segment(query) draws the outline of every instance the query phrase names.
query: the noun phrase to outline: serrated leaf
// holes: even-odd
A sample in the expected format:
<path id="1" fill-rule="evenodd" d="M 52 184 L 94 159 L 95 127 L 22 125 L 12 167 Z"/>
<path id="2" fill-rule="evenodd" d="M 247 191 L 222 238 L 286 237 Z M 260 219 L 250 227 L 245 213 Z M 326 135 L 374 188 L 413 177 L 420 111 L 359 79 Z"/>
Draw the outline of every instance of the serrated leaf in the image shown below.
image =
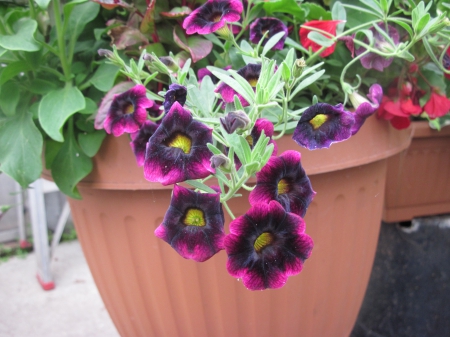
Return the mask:
<path id="1" fill-rule="evenodd" d="M 40 46 L 34 38 L 34 34 L 37 28 L 37 21 L 27 18 L 22 18 L 15 23 L 13 28 L 15 33 L 11 35 L 0 35 L 0 46 L 8 50 L 25 51 L 31 52 L 36 51 L 40 50 Z"/>
<path id="2" fill-rule="evenodd" d="M 106 134 L 103 130 L 100 130 L 89 133 L 80 133 L 78 136 L 78 142 L 81 148 L 85 154 L 89 157 L 93 157 L 98 151 L 99 150 L 104 138 L 105 138 Z"/>
<path id="3" fill-rule="evenodd" d="M 90 80 L 91 83 L 99 90 L 103 92 L 109 91 L 113 86 L 118 73 L 120 69 L 116 66 L 108 63 L 104 63 L 99 66 Z"/>
<path id="4" fill-rule="evenodd" d="M 39 120 L 43 129 L 53 139 L 57 141 L 63 141 L 64 139 L 62 135 L 61 128 L 69 117 L 75 113 L 85 108 L 85 101 L 84 97 L 77 87 L 65 87 L 63 89 L 52 91 L 43 97 L 39 106 Z"/>
<path id="5" fill-rule="evenodd" d="M 51 166 L 51 170 L 54 181 L 60 190 L 69 197 L 77 199 L 81 199 L 81 197 L 76 186 L 78 183 L 92 171 L 93 165 L 92 161 L 82 150 L 77 143 L 73 135 L 68 135 L 65 140 L 63 145 L 54 160 Z"/>
<path id="6" fill-rule="evenodd" d="M 43 141 L 41 133 L 32 120 L 32 115 L 26 111 L 18 111 L 15 115 L 0 121 L 0 170 L 14 179 L 24 188 L 37 179 L 38 179 L 42 171 L 42 164 L 41 157 Z"/>

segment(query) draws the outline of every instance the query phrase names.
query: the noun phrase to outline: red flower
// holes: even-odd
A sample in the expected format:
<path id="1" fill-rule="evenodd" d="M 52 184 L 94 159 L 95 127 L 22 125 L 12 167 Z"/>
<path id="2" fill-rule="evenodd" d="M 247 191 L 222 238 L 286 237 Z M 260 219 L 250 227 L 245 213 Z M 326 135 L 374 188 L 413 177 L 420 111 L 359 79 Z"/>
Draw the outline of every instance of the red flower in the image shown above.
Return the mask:
<path id="1" fill-rule="evenodd" d="M 336 35 L 336 28 L 338 24 L 344 22 L 340 20 L 313 20 L 303 24 L 299 31 L 300 41 L 301 45 L 307 49 L 311 48 L 314 53 L 323 47 L 308 38 L 308 34 L 313 30 L 306 28 L 309 27 L 323 31 L 330 34 L 334 36 Z M 333 45 L 327 48 L 321 53 L 320 57 L 326 57 L 330 55 L 334 52 L 335 48 L 335 42 Z M 323 34 L 328 38 L 330 36 Z"/>
<path id="2" fill-rule="evenodd" d="M 425 112 L 427 113 L 429 117 L 433 119 L 436 118 L 443 116 L 449 112 L 450 108 L 450 100 L 445 96 L 439 94 L 435 92 L 432 92 L 428 101 L 425 105 L 424 108 Z"/>
<path id="3" fill-rule="evenodd" d="M 402 129 L 407 128 L 410 124 L 410 115 L 419 115 L 422 111 L 422 106 L 414 104 L 411 98 L 407 97 L 402 97 L 396 100 L 394 100 L 388 97 L 384 96 L 381 104 L 379 108 L 377 113 L 379 117 L 390 121 L 393 127 L 397 129 Z"/>

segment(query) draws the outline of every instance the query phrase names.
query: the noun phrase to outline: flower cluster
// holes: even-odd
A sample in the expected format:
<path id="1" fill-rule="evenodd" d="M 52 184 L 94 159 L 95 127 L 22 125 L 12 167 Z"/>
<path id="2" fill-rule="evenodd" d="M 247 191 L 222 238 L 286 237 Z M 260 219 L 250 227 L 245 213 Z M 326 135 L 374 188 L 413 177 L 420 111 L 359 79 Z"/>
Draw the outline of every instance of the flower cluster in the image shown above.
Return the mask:
<path id="1" fill-rule="evenodd" d="M 155 233 L 185 258 L 203 262 L 224 249 L 228 256 L 227 270 L 251 290 L 282 287 L 289 276 L 299 274 L 313 247 L 313 241 L 306 233 L 305 215 L 316 193 L 302 165 L 300 147 L 310 150 L 328 149 L 333 143 L 347 140 L 364 127 L 365 120 L 376 113 L 398 127 L 405 124 L 401 119 L 426 112 L 429 118 L 441 117 L 450 110 L 450 103 L 439 86 L 427 82 L 425 74 L 416 69 L 395 75 L 399 78 L 388 85 L 369 74 L 382 73 L 407 60 L 412 68 L 418 61 L 436 65 L 431 71 L 441 75 L 450 67 L 449 56 L 437 53 L 441 46 L 430 35 L 445 27 L 445 17 L 441 14 L 431 21 L 422 2 L 419 15 L 429 19 L 428 27 L 392 16 L 389 5 L 374 10 L 338 2 L 330 10 L 306 11 L 308 3 L 290 4 L 291 11 L 274 2 L 230 0 L 208 0 L 199 5 L 184 2 L 182 7 L 159 7 L 152 2 L 141 16 L 140 29 L 131 32 L 138 19 L 132 14 L 119 35 L 117 25 L 108 32 L 114 39 L 113 51 L 101 51 L 127 78 L 116 85 L 111 95 L 102 104 L 96 117 L 96 126 L 115 136 L 129 133 L 131 148 L 148 181 L 174 186 L 169 208 Z M 243 216 L 235 217 L 227 202 L 239 196 L 241 189 L 249 190 L 249 208 Z M 350 23 L 346 17 L 356 10 L 375 13 L 372 21 L 361 24 Z M 279 151 L 277 139 L 290 135 L 300 148 Z M 429 59 L 416 60 L 409 50 L 425 45 Z M 224 210 L 233 221 L 225 223 Z M 132 59 L 127 63 L 119 49 Z M 438 39 L 449 35 L 447 29 Z M 140 11 L 126 7 L 133 14 Z M 134 82 L 130 88 L 123 83 Z M 117 41 L 125 42 L 119 48 Z M 423 83 L 430 84 L 426 91 Z M 168 21 L 171 28 L 167 35 Z"/>

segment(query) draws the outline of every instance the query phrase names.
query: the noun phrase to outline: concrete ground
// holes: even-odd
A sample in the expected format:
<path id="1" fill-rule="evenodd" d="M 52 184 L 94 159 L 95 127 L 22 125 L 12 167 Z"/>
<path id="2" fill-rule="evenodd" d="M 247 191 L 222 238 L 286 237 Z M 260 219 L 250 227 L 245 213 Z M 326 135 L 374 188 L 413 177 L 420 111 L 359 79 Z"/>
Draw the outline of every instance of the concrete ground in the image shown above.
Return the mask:
<path id="1" fill-rule="evenodd" d="M 119 335 L 112 322 L 104 306 L 84 258 L 78 241 L 61 243 L 57 248 L 52 264 L 52 269 L 56 286 L 53 290 L 43 291 L 36 278 L 36 260 L 34 254 L 30 253 L 25 259 L 14 257 L 5 262 L 0 262 L 0 337 L 118 337 Z"/>

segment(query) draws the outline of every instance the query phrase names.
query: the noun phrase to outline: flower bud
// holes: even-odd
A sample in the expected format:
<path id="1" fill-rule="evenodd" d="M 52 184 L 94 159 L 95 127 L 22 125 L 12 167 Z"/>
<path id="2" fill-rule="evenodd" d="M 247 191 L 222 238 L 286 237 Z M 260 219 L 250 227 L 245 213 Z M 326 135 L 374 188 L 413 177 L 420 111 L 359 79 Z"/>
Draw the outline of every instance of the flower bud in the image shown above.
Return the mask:
<path id="1" fill-rule="evenodd" d="M 349 94 L 349 98 L 354 108 L 357 109 L 361 104 L 366 103 L 370 103 L 369 100 L 368 100 L 357 92 L 358 91 L 353 91 L 353 92 Z"/>
<path id="2" fill-rule="evenodd" d="M 304 68 L 306 67 L 306 63 L 303 57 L 299 59 L 298 59 L 294 62 L 293 69 L 293 76 L 296 78 L 300 77 L 302 73 Z"/>
<path id="3" fill-rule="evenodd" d="M 251 121 L 245 112 L 241 110 L 236 111 L 228 113 L 225 117 L 220 118 L 220 121 L 223 127 L 227 133 L 232 134 L 235 130 L 239 129 L 243 129 L 245 130 L 249 126 Z"/>
<path id="4" fill-rule="evenodd" d="M 105 49 L 99 49 L 98 51 L 98 55 L 102 57 L 106 57 L 106 58 L 110 59 L 114 57 L 114 53 L 112 51 Z"/>
<path id="5" fill-rule="evenodd" d="M 231 162 L 229 158 L 223 154 L 219 154 L 217 155 L 213 155 L 210 160 L 210 164 L 213 169 L 220 167 L 226 171 L 230 171 L 231 167 Z"/>
<path id="6" fill-rule="evenodd" d="M 178 71 L 179 67 L 173 58 L 169 56 L 165 56 L 163 57 L 159 57 L 159 60 L 169 69 L 174 72 Z"/>

